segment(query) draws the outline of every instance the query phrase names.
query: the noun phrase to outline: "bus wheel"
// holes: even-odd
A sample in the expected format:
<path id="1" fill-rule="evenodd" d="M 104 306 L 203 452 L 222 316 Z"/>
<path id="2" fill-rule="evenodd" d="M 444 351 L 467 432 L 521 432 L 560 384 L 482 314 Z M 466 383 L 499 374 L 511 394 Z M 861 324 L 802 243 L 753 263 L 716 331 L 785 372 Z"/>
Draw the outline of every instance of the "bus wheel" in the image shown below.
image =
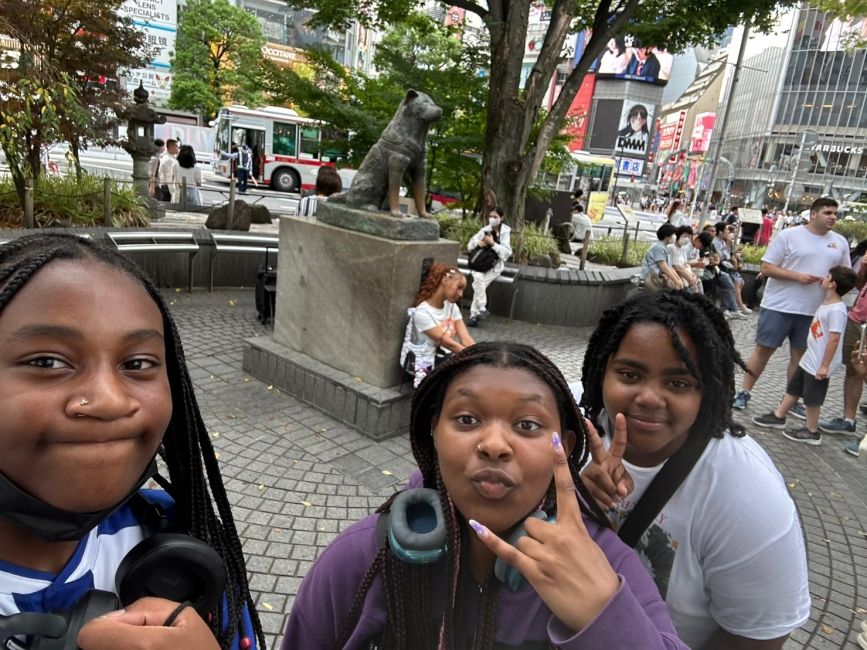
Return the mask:
<path id="1" fill-rule="evenodd" d="M 274 189 L 285 192 L 296 193 L 300 191 L 301 185 L 300 178 L 295 171 L 287 169 L 280 169 L 274 173 L 271 180 L 271 184 Z"/>

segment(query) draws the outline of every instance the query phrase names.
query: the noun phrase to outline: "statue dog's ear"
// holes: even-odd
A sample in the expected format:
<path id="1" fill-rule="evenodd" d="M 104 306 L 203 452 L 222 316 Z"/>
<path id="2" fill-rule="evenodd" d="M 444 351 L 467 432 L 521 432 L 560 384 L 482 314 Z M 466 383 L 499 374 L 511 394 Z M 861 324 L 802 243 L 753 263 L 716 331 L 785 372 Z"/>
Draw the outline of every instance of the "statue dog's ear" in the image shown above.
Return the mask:
<path id="1" fill-rule="evenodd" d="M 409 102 L 417 97 L 418 97 L 418 92 L 413 89 L 409 89 L 411 90 L 408 90 L 405 97 L 405 101 Z"/>

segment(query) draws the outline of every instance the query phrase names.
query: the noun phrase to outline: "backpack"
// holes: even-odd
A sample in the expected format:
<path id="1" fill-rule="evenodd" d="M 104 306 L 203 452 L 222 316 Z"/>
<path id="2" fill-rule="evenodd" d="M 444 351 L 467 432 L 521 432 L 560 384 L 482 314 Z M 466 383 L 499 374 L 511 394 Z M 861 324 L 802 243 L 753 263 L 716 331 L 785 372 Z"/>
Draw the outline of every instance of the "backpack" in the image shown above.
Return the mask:
<path id="1" fill-rule="evenodd" d="M 499 256 L 492 247 L 483 247 L 479 246 L 468 254 L 468 266 L 471 270 L 483 273 L 492 270 L 499 260 Z M 496 232 L 491 232 L 496 243 L 499 243 L 499 238 Z"/>

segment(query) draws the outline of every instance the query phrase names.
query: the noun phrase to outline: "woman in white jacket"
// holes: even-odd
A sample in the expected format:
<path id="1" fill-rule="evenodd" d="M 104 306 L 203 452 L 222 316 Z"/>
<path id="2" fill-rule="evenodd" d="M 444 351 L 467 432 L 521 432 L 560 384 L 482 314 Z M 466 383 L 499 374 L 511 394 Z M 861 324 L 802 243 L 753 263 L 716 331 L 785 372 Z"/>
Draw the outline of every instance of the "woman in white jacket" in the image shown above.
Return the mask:
<path id="1" fill-rule="evenodd" d="M 468 245 L 468 249 L 471 255 L 477 248 L 491 248 L 497 254 L 497 258 L 492 267 L 486 270 L 472 270 L 473 282 L 473 298 L 467 325 L 471 327 L 477 327 L 480 320 L 484 319 L 489 314 L 486 308 L 487 300 L 486 291 L 488 286 L 501 274 L 505 266 L 505 262 L 512 254 L 510 243 L 511 228 L 503 222 L 504 211 L 500 208 L 496 208 L 489 213 L 489 223 L 472 237 Z"/>

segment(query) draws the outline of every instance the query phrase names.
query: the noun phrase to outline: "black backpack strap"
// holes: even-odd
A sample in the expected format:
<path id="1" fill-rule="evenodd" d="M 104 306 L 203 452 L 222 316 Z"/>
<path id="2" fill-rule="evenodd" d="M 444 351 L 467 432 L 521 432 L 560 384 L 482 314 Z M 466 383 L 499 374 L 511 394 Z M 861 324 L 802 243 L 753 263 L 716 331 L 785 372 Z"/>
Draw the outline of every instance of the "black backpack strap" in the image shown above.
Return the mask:
<path id="1" fill-rule="evenodd" d="M 630 547 L 635 547 L 643 534 L 689 474 L 709 443 L 709 439 L 690 437 L 676 453 L 671 456 L 650 484 L 619 530 L 618 534 L 621 540 Z"/>

